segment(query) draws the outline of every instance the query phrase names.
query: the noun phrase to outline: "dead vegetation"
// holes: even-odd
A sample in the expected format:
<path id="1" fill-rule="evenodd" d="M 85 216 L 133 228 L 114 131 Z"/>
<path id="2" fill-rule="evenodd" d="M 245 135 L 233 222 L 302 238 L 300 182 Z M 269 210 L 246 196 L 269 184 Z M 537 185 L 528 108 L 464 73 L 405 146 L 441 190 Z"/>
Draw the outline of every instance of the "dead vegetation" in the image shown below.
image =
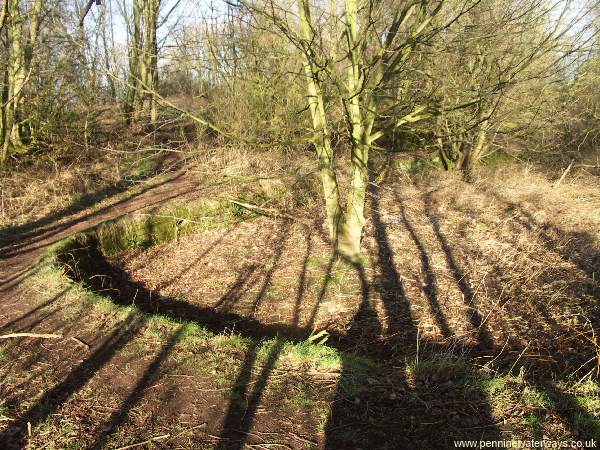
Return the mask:
<path id="1" fill-rule="evenodd" d="M 474 185 L 425 167 L 407 175 L 403 163 L 369 188 L 364 264 L 356 267 L 332 260 L 321 215 L 309 216 L 313 185 L 302 178 L 301 161 L 296 167 L 274 157 L 280 177 L 264 177 L 264 158 L 240 157 L 238 150 L 216 152 L 195 161 L 187 176 L 197 177 L 198 188 L 171 203 L 138 212 L 63 243 L 57 259 L 69 275 L 95 291 L 96 295 L 66 280 L 51 258 L 20 295 L 37 297 L 38 310 L 7 322 L 2 331 L 61 333 L 67 341 L 4 345 L 5 439 L 12 443 L 28 442 L 30 446 L 120 447 L 142 443 L 169 448 L 224 448 L 286 446 L 292 448 L 356 448 L 377 443 L 392 449 L 416 444 L 428 448 L 446 448 L 453 439 L 542 439 L 588 439 L 597 435 L 600 394 L 598 386 L 598 219 L 593 178 L 575 173 L 558 186 L 531 166 L 489 167 Z M 299 219 L 263 215 L 235 206 L 233 198 Z M 290 189 L 304 189 L 308 204 L 299 205 L 288 201 Z M 33 362 L 35 369 L 23 378 L 16 369 Z M 73 350 L 84 352 L 83 359 L 63 356 Z"/>
<path id="2" fill-rule="evenodd" d="M 352 448 L 375 442 L 394 447 L 420 442 L 428 448 L 445 448 L 450 439 L 472 437 L 593 436 L 598 428 L 598 261 L 599 199 L 594 177 L 577 170 L 555 187 L 556 178 L 522 164 L 489 166 L 475 183 L 466 183 L 454 174 L 443 174 L 432 164 L 398 156 L 379 177 L 374 172 L 367 203 L 368 218 L 363 239 L 365 258 L 361 267 L 333 261 L 318 202 L 318 183 L 310 174 L 310 159 L 271 151 L 268 156 L 241 148 L 224 147 L 185 153 L 185 176 L 192 189 L 183 189 L 172 199 L 105 223 L 60 245 L 58 260 L 69 276 L 92 289 L 97 295 L 70 283 L 49 258 L 13 301 L 33 296 L 39 304 L 20 318 L 6 310 L 3 332 L 62 334 L 58 342 L 4 344 L 5 439 L 14 444 L 95 447 L 132 445 L 150 440 L 152 445 L 233 448 L 243 442 L 261 447 L 273 442 L 293 448 L 313 447 Z M 447 422 L 442 443 L 427 431 Z M 131 188 L 107 199 L 108 205 L 135 192 Z M 34 371 L 24 377 L 15 373 L 34 361 Z M 362 431 L 350 434 L 338 425 L 350 423 Z M 83 352 L 83 359 L 65 357 L 71 351 Z M 153 168 L 163 155 L 159 153 L 148 159 Z M 392 430 L 411 430 L 405 436 Z"/>

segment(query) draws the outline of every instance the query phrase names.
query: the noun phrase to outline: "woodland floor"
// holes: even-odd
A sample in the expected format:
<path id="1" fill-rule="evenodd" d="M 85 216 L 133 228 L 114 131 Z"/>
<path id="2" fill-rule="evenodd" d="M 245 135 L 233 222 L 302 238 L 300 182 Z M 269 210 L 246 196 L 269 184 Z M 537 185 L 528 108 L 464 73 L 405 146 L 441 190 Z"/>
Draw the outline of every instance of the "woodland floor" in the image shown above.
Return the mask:
<path id="1" fill-rule="evenodd" d="M 201 171 L 170 172 L 145 184 L 76 211 L 66 209 L 28 223 L 1 230 L 11 238 L 0 251 L 0 332 L 61 333 L 63 339 L 5 339 L 0 352 L 0 441 L 3 448 L 116 448 L 139 444 L 136 448 L 423 448 L 454 448 L 453 440 L 512 439 L 585 440 L 600 437 L 599 345 L 596 340 L 600 323 L 600 195 L 594 175 L 581 174 L 553 188 L 553 181 L 525 165 L 487 168 L 475 183 L 465 183 L 456 176 L 396 173 L 370 186 L 364 239 L 365 263 L 358 268 L 332 261 L 318 203 L 311 204 L 299 219 L 248 216 L 149 247 L 136 246 L 112 256 L 94 253 L 94 271 L 78 279 L 75 261 L 57 260 L 45 253 L 53 243 L 105 221 L 127 215 L 157 214 L 173 203 L 189 205 L 234 192 L 241 199 L 251 198 L 252 188 L 224 186 L 220 177 L 242 177 L 228 166 L 207 178 Z M 283 198 L 266 205 L 287 208 L 297 216 L 304 210 L 288 206 Z"/>

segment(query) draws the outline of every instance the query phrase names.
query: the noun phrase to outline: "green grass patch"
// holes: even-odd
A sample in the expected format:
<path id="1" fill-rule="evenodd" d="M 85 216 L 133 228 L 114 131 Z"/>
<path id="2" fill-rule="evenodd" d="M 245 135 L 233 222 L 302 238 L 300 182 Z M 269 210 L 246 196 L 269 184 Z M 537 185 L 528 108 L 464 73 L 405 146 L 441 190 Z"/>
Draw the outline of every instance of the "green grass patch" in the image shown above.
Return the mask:
<path id="1" fill-rule="evenodd" d="M 49 417 L 34 428 L 32 432 L 32 437 L 27 448 L 34 449 L 48 449 L 77 450 L 86 448 L 85 441 L 81 438 L 82 434 L 79 429 L 79 427 L 73 420 L 68 417 L 52 416 Z"/>
<path id="2" fill-rule="evenodd" d="M 557 407 L 559 413 L 568 424 L 582 435 L 595 437 L 600 436 L 600 386 L 596 380 L 589 380 L 585 382 L 576 384 L 575 387 L 570 387 L 569 383 L 560 383 L 556 388 L 562 391 L 559 405 Z"/>
<path id="3" fill-rule="evenodd" d="M 484 164 L 488 166 L 492 166 L 513 163 L 518 160 L 514 156 L 501 150 L 497 150 L 488 154 L 484 156 L 481 160 Z"/>
<path id="4" fill-rule="evenodd" d="M 292 406 L 308 412 L 323 412 L 314 389 L 310 384 L 301 381 L 294 385 L 290 391 L 285 395 L 284 402 Z"/>
<path id="5" fill-rule="evenodd" d="M 157 152 L 155 153 L 134 153 L 127 157 L 125 161 L 125 170 L 126 174 L 125 178 L 129 181 L 139 181 L 150 177 L 156 165 L 156 161 L 161 152 Z"/>
<path id="6" fill-rule="evenodd" d="M 237 221 L 229 203 L 207 202 L 189 207 L 185 207 L 181 205 L 175 205 L 148 215 L 139 220 L 123 219 L 106 223 L 98 227 L 94 233 L 104 254 L 108 256 L 116 254 L 120 252 L 137 248 L 147 248 L 153 245 L 172 241 L 189 234 L 216 228 L 223 228 Z"/>
<path id="7" fill-rule="evenodd" d="M 523 403 L 528 407 L 537 408 L 551 409 L 555 407 L 554 403 L 550 397 L 547 392 L 537 387 L 531 386 L 526 386 L 523 392 L 522 399 Z"/>

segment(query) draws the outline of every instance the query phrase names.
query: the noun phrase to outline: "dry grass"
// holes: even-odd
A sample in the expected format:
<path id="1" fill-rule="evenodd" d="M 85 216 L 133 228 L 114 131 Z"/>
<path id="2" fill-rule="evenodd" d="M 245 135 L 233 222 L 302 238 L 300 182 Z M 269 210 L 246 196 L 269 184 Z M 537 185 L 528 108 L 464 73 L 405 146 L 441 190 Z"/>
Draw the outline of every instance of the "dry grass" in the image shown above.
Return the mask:
<path id="1" fill-rule="evenodd" d="M 0 211 L 0 228 L 18 225 L 47 216 L 76 202 L 80 198 L 116 184 L 121 180 L 118 159 L 107 155 L 103 157 L 88 161 L 82 164 L 78 161 L 71 161 L 67 164 L 54 158 L 50 155 L 42 155 L 23 162 L 15 169 L 3 173 L 0 185 L 1 194 Z"/>
<path id="2" fill-rule="evenodd" d="M 363 243 L 368 261 L 361 275 L 352 269 L 329 264 L 329 246 L 318 217 L 313 226 L 265 218 L 185 237 L 177 241 L 118 255 L 109 262 L 137 288 L 168 298 L 181 299 L 199 307 L 254 320 L 265 326 L 280 325 L 301 330 L 326 329 L 333 333 L 350 336 L 359 347 L 379 343 L 398 356 L 414 355 L 417 334 L 426 348 L 479 354 L 483 364 L 492 363 L 505 369 L 526 366 L 542 372 L 557 371 L 581 376 L 597 372 L 597 280 L 598 242 L 593 233 L 597 218 L 592 207 L 585 219 L 577 216 L 581 197 L 593 204 L 599 196 L 583 182 L 578 190 L 570 183 L 553 190 L 540 174 L 521 173 L 514 169 L 507 174 L 491 171 L 473 186 L 451 175 L 400 182 L 387 182 L 370 192 L 368 223 Z M 267 168 L 264 156 L 237 150 L 230 154 L 221 151 L 198 162 L 195 170 L 220 164 L 220 171 L 232 170 L 225 184 L 202 193 L 217 200 L 236 196 L 306 215 L 307 211 L 289 203 L 290 189 L 273 198 L 265 195 L 259 182 Z M 529 179 L 532 184 L 513 190 L 506 187 L 520 179 Z M 294 181 L 294 171 L 280 178 Z M 362 312 L 366 298 L 368 313 Z M 277 167 L 277 160 L 267 162 Z"/>
<path id="3" fill-rule="evenodd" d="M 90 445 L 110 431 L 108 446 L 139 443 L 153 436 L 170 435 L 163 445 L 196 448 L 239 439 L 251 446 L 323 447 L 326 439 L 337 448 L 364 448 L 382 443 L 391 447 L 448 448 L 448 438 L 493 436 L 531 438 L 545 434 L 556 439 L 593 436 L 598 429 L 599 393 L 597 383 L 598 282 L 597 193 L 590 178 L 568 178 L 556 189 L 550 188 L 553 181 L 523 166 L 489 169 L 475 185 L 462 182 L 454 174 L 397 174 L 370 189 L 364 243 L 366 262 L 361 271 L 330 262 L 316 180 L 303 175 L 312 166 L 309 157 L 226 147 L 190 153 L 189 175 L 198 188 L 161 209 L 146 210 L 137 219 L 200 205 L 219 205 L 234 197 L 302 216 L 304 223 L 256 216 L 227 208 L 222 225 L 145 249 L 139 248 L 94 261 L 97 276 L 108 267 L 124 289 L 121 307 L 72 283 L 48 266 L 33 276 L 16 302 L 35 300 L 30 308 L 42 308 L 10 326 L 47 332 L 59 330 L 92 345 L 86 352 L 74 339 L 40 345 L 12 343 L 0 352 L 0 370 L 6 402 L 0 413 L 12 419 L 33 420 L 32 446 Z M 282 339 L 290 329 L 327 338 L 326 346 Z M 208 331 L 211 317 L 233 315 L 218 335 Z M 133 288 L 150 292 L 155 302 L 145 309 Z M 123 344 L 105 340 L 124 329 L 132 332 Z M 176 311 L 183 304 L 199 308 L 199 313 L 186 318 Z M 380 361 L 375 363 L 333 348 L 354 350 Z M 255 334 L 249 337 L 243 322 L 250 318 Z M 18 315 L 7 305 L 6 321 Z M 53 391 L 59 400 L 43 397 Z M 1 434 L 15 423 L 5 422 Z"/>

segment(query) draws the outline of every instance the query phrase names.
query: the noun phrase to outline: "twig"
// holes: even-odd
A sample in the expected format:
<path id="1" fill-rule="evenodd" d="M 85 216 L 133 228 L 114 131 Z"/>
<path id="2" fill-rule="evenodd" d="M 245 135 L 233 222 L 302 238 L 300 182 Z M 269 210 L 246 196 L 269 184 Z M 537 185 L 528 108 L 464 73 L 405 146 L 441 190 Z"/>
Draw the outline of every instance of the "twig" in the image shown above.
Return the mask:
<path id="1" fill-rule="evenodd" d="M 90 349 L 90 345 L 84 342 L 76 337 L 72 336 L 70 339 L 89 350 Z"/>
<path id="2" fill-rule="evenodd" d="M 573 165 L 574 161 L 574 158 L 564 171 L 561 177 L 560 178 L 553 186 L 555 188 L 559 186 L 566 176 L 571 169 Z"/>
<path id="3" fill-rule="evenodd" d="M 82 27 L 83 27 L 85 18 L 90 10 L 94 2 L 94 0 L 89 0 L 83 10 L 79 20 L 79 26 Z M 101 2 L 97 2 L 98 6 L 100 3 Z"/>
<path id="4" fill-rule="evenodd" d="M 9 333 L 11 334 L 2 335 L 1 334 L 0 339 L 4 339 L 22 337 L 27 337 L 42 338 L 46 339 L 55 338 L 61 338 L 64 336 L 57 334 L 48 334 L 26 333 Z"/>
<path id="5" fill-rule="evenodd" d="M 191 220 L 187 218 L 183 218 L 172 215 L 161 215 L 155 214 L 139 213 L 135 213 L 135 216 L 143 216 L 161 218 L 171 219 L 175 221 L 175 222 L 180 221 L 178 222 L 184 223 L 185 222 L 195 224 L 204 225 L 205 223 L 203 222 Z M 206 219 L 210 219 L 207 217 L 202 217 L 202 218 Z"/>
<path id="6" fill-rule="evenodd" d="M 152 443 L 152 442 L 169 438 L 171 436 L 168 434 L 164 434 L 166 435 L 157 436 L 149 439 L 143 442 L 138 443 L 129 445 L 128 446 L 120 447 L 114 450 L 124 450 L 141 446 Z"/>
<path id="7" fill-rule="evenodd" d="M 200 424 L 184 430 L 176 435 L 175 435 L 170 439 L 174 439 L 186 433 L 188 433 L 199 428 L 203 428 L 207 426 L 207 422 L 204 422 Z"/>
<path id="8" fill-rule="evenodd" d="M 508 373 L 512 373 L 512 371 L 516 365 L 528 348 L 530 344 L 530 342 L 528 342 L 524 349 L 522 351 L 514 362 L 510 369 L 509 369 Z"/>
<path id="9" fill-rule="evenodd" d="M 256 205 L 249 204 L 240 202 L 236 200 L 228 200 L 232 203 L 249 210 L 268 217 L 279 218 L 284 218 L 298 222 L 303 224 L 307 226 L 309 225 L 305 220 L 295 217 L 285 213 L 272 209 L 263 208 Z"/>
<path id="10" fill-rule="evenodd" d="M 312 441 L 305 438 L 291 431 L 287 431 L 289 432 L 287 433 L 296 439 L 301 441 L 311 446 L 315 446 L 318 444 L 314 441 Z"/>

